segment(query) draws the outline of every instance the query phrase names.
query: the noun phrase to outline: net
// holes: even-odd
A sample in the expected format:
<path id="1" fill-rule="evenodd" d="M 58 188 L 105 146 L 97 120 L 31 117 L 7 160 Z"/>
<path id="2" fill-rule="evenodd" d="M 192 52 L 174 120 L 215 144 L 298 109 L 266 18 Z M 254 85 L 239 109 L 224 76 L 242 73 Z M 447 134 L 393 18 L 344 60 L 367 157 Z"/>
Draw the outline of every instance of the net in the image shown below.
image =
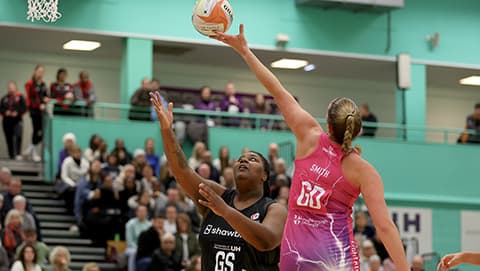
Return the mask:
<path id="1" fill-rule="evenodd" d="M 58 0 L 28 0 L 28 4 L 27 19 L 32 21 L 38 20 L 42 20 L 46 22 L 54 22 L 63 16 L 58 11 Z"/>

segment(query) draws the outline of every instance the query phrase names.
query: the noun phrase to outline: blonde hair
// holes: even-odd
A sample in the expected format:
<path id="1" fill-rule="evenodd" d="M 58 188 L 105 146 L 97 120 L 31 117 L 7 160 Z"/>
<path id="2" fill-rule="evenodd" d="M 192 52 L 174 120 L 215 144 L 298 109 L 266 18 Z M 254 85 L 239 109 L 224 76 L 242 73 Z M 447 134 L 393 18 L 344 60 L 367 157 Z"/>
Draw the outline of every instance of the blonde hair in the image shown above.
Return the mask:
<path id="1" fill-rule="evenodd" d="M 346 154 L 350 153 L 353 150 L 352 145 L 352 141 L 357 137 L 361 130 L 362 122 L 358 107 L 357 106 L 354 101 L 348 98 L 336 98 L 329 105 L 327 116 L 327 124 L 331 127 L 333 139 L 342 146 L 342 151 Z M 362 150 L 356 145 L 355 148 L 359 153 Z"/>
<path id="2" fill-rule="evenodd" d="M 5 219 L 5 226 L 9 225 L 11 222 L 11 221 L 15 216 L 18 217 L 19 220 L 21 225 L 23 225 L 23 218 L 21 214 L 18 210 L 14 209 L 13 209 L 9 211 Z"/>
<path id="3" fill-rule="evenodd" d="M 58 254 L 61 253 L 65 254 L 67 261 L 67 267 L 70 263 L 71 257 L 70 253 L 66 247 L 62 246 L 57 246 L 53 248 L 50 254 L 49 259 L 50 264 L 55 265 L 55 260 Z"/>
<path id="4" fill-rule="evenodd" d="M 87 271 L 92 268 L 97 268 L 95 269 L 100 270 L 98 264 L 94 262 L 89 262 L 91 263 L 87 263 L 83 266 L 82 271 Z"/>
<path id="5" fill-rule="evenodd" d="M 207 149 L 205 143 L 201 142 L 202 141 L 197 141 L 194 145 L 192 155 L 195 159 L 200 160 L 201 158 L 201 154 L 199 152 L 200 148 L 203 148 L 205 150 Z"/>

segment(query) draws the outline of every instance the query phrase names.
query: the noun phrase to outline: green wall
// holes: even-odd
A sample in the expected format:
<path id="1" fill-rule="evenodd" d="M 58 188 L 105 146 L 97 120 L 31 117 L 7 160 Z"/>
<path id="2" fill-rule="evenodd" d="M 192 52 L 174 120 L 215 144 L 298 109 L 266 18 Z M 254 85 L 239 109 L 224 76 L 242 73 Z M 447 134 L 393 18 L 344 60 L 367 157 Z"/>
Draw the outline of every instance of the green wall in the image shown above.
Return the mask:
<path id="1" fill-rule="evenodd" d="M 274 46 L 276 33 L 285 33 L 291 36 L 290 48 L 297 48 L 392 56 L 402 52 L 411 53 L 414 59 L 425 59 L 461 63 L 480 64 L 480 55 L 473 53 L 480 49 L 479 20 L 480 1 L 474 0 L 405 0 L 405 8 L 392 12 L 392 39 L 390 51 L 386 52 L 387 42 L 387 15 L 383 14 L 362 13 L 334 10 L 325 10 L 309 7 L 297 7 L 294 0 L 230 0 L 236 14 L 232 32 L 236 32 L 239 22 L 245 23 L 248 38 L 252 45 Z M 25 19 L 27 7 L 26 0 L 0 0 L 0 23 L 20 25 L 38 25 L 90 31 L 113 32 L 125 36 L 147 35 L 158 39 L 173 38 L 206 42 L 208 40 L 196 32 L 191 25 L 191 12 L 194 1 L 139 0 L 85 0 L 81 1 L 59 0 L 59 9 L 64 16 L 54 24 L 46 24 L 42 22 L 32 23 Z M 432 52 L 426 41 L 426 36 L 436 32 L 440 32 L 440 46 Z"/>

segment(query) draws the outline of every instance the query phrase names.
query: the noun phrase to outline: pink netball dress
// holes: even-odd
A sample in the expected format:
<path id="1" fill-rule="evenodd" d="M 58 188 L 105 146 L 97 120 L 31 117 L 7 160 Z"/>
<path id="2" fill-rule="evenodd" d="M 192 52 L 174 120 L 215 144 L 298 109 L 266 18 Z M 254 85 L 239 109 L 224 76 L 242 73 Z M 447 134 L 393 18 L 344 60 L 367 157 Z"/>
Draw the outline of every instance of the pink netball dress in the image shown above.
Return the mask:
<path id="1" fill-rule="evenodd" d="M 323 133 L 320 137 L 317 149 L 307 157 L 295 160 L 295 171 L 288 204 L 289 212 L 281 246 L 280 271 L 340 271 L 349 270 L 360 271 L 359 257 L 357 251 L 357 246 L 354 239 L 351 219 L 352 207 L 360 192 L 359 188 L 354 187 L 343 175 L 341 162 L 344 155 L 340 146 L 331 141 L 327 134 Z"/>

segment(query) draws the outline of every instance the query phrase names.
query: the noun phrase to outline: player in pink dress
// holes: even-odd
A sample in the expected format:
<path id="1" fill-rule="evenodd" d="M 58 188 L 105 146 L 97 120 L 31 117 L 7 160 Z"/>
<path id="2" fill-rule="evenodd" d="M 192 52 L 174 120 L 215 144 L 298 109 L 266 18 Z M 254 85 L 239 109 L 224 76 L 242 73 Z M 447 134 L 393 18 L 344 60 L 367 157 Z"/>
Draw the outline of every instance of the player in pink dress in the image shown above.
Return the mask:
<path id="1" fill-rule="evenodd" d="M 239 35 L 230 35 L 219 33 L 214 38 L 225 43 L 238 52 L 258 79 L 274 98 L 287 123 L 296 137 L 297 145 L 294 175 L 289 200 L 289 211 L 281 247 L 280 271 L 321 271 L 360 270 L 359 256 L 353 235 L 351 215 L 353 204 L 361 193 L 373 219 L 378 235 L 386 247 L 398 270 L 403 271 L 409 270 L 404 251 L 397 229 L 389 216 L 384 197 L 384 192 L 381 178 L 373 166 L 359 156 L 359 152 L 352 147 L 352 141 L 361 131 L 361 119 L 358 108 L 352 100 L 345 98 L 337 98 L 330 103 L 327 114 L 328 130 L 326 134 L 313 117 L 301 107 L 275 76 L 265 67 L 249 48 L 243 33 L 243 25 L 241 25 Z"/>

